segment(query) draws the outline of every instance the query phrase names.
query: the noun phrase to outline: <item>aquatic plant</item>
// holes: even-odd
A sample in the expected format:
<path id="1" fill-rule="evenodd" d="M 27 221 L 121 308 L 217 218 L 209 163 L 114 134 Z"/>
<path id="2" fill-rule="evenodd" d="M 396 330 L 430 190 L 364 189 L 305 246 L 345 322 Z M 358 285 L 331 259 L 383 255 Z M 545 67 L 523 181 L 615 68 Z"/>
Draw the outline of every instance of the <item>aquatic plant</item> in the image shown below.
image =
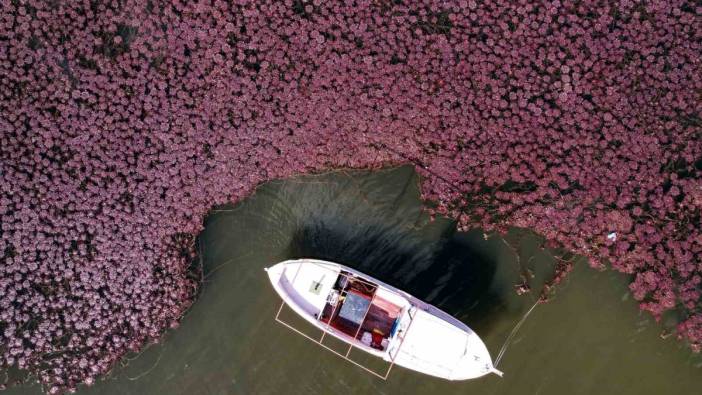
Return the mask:
<path id="1" fill-rule="evenodd" d="M 492 231 L 514 226 L 531 228 L 562 247 L 590 258 L 591 265 L 635 274 L 630 290 L 655 317 L 675 308 L 683 315 L 677 332 L 698 350 L 702 343 L 700 210 L 702 206 L 701 72 L 699 4 L 683 0 L 510 2 L 361 0 L 356 2 L 289 1 L 187 1 L 55 2 L 3 0 L 0 16 L 0 346 L 2 365 L 30 370 L 51 394 L 93 382 L 130 350 L 137 350 L 176 323 L 192 301 L 198 285 L 189 267 L 195 234 L 202 229 L 202 218 L 210 206 L 243 198 L 264 180 L 337 167 L 369 168 L 412 161 L 423 175 L 423 198 L 438 202 L 431 212 L 455 217 L 462 228 L 480 226 Z"/>

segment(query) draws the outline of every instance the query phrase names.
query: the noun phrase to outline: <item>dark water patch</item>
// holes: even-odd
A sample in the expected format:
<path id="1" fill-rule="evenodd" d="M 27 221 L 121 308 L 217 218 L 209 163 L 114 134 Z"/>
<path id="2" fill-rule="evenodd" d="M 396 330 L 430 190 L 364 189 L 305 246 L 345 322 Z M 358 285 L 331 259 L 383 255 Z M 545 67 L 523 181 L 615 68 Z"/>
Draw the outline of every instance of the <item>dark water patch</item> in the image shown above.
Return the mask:
<path id="1" fill-rule="evenodd" d="M 434 264 L 436 252 L 440 247 L 440 242 L 423 242 L 410 233 L 376 226 L 361 227 L 350 231 L 342 224 L 333 225 L 321 222 L 317 222 L 299 229 L 294 233 L 290 247 L 290 257 L 312 257 L 345 264 L 382 280 L 394 286 L 403 288 L 411 293 L 413 289 L 405 287 L 424 270 Z"/>
<path id="2" fill-rule="evenodd" d="M 470 236 L 456 231 L 451 222 L 444 227 L 438 239 L 431 241 L 423 240 L 412 231 L 375 225 L 352 228 L 337 221 L 328 223 L 316 218 L 310 218 L 310 223 L 295 231 L 291 241 L 289 258 L 309 257 L 341 263 L 359 270 L 435 305 L 460 319 L 469 315 L 477 317 L 481 328 L 488 330 L 490 316 L 505 309 L 500 293 L 490 290 L 496 272 L 496 262 L 473 248 Z"/>
<path id="3" fill-rule="evenodd" d="M 451 232 L 452 233 L 437 255 L 433 265 L 418 274 L 408 286 L 419 297 L 462 320 L 467 321 L 470 316 L 470 324 L 473 329 L 482 333 L 490 332 L 492 319 L 497 315 L 505 313 L 506 303 L 502 294 L 491 287 L 495 278 L 497 270 L 496 261 L 485 256 L 474 248 L 470 236 L 463 233 Z"/>

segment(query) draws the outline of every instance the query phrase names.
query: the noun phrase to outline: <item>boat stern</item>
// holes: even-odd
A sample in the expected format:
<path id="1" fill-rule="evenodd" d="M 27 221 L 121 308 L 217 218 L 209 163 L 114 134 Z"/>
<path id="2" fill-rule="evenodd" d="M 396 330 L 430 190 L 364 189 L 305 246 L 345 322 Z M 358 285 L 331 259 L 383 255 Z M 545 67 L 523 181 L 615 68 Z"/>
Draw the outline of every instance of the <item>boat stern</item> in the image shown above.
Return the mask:
<path id="1" fill-rule="evenodd" d="M 306 318 L 311 319 L 316 319 L 316 315 L 320 313 L 326 302 L 327 297 L 337 278 L 340 270 L 338 265 L 309 259 L 300 259 L 281 262 L 273 266 L 264 269 L 268 276 L 275 290 L 288 305 Z"/>
<path id="2" fill-rule="evenodd" d="M 275 286 L 279 283 L 282 275 L 285 269 L 286 262 L 282 262 L 272 266 L 264 268 L 264 270 L 267 274 L 271 283 Z"/>

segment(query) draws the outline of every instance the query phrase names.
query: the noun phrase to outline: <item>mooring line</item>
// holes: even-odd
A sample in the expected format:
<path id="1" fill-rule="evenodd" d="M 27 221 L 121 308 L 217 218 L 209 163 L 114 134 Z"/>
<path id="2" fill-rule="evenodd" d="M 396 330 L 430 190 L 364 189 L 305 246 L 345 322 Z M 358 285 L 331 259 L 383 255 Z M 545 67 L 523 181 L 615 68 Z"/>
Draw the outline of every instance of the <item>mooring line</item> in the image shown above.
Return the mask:
<path id="1" fill-rule="evenodd" d="M 538 299 L 534 304 L 525 314 L 515 326 L 510 334 L 505 341 L 498 355 L 495 360 L 494 366 L 497 367 L 503 356 L 511 340 L 536 306 L 539 304 Z"/>

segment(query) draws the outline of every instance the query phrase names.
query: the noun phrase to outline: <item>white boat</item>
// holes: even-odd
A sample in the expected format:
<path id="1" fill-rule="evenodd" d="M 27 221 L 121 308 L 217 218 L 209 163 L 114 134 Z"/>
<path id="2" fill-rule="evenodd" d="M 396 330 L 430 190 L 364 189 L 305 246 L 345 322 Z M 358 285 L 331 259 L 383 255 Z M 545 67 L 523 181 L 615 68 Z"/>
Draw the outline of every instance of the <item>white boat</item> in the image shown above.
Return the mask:
<path id="1" fill-rule="evenodd" d="M 489 352 L 480 337 L 463 323 L 445 312 L 377 279 L 337 263 L 312 259 L 286 260 L 266 269 L 273 287 L 283 300 L 275 320 L 376 376 L 386 379 L 393 365 L 398 365 L 419 372 L 449 380 L 463 380 L 476 378 L 492 373 L 502 376 L 501 372 L 494 367 Z M 306 334 L 280 318 L 282 309 L 286 304 L 299 315 L 321 331 L 321 337 L 317 339 Z M 390 364 L 385 374 L 379 373 L 349 358 L 353 347 L 381 358 Z M 350 345 L 345 355 L 324 344 L 325 335 L 330 335 Z"/>

